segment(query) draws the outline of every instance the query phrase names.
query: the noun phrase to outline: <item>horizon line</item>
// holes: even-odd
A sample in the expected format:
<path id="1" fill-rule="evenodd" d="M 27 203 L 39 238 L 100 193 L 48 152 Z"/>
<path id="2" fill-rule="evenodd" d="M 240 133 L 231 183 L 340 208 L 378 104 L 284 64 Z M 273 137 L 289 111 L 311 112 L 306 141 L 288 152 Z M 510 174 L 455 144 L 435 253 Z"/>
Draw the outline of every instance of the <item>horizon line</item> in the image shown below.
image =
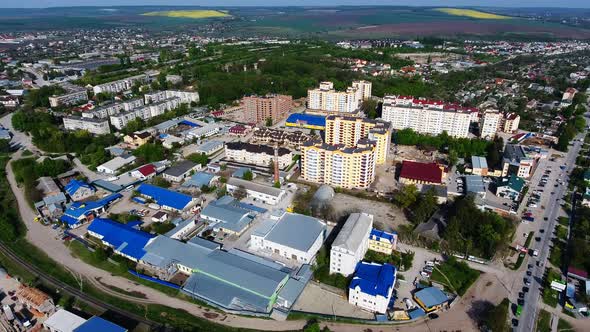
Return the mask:
<path id="1" fill-rule="evenodd" d="M 86 5 L 64 6 L 34 7 L 4 7 L 0 6 L 3 9 L 40 9 L 63 8 L 119 8 L 142 7 L 190 7 L 213 8 L 239 8 L 243 7 L 266 8 L 319 8 L 356 7 L 403 7 L 426 8 L 487 8 L 510 9 L 590 9 L 590 7 L 575 7 L 553 6 L 508 6 L 495 6 L 491 5 L 485 6 L 478 5 L 470 6 L 448 6 L 442 5 L 438 6 L 434 5 L 401 5 L 381 4 L 359 5 L 275 5 L 251 5 L 247 4 L 239 5 L 222 5 L 214 6 L 192 5 L 181 5 L 159 4 L 152 4 L 148 5 Z"/>

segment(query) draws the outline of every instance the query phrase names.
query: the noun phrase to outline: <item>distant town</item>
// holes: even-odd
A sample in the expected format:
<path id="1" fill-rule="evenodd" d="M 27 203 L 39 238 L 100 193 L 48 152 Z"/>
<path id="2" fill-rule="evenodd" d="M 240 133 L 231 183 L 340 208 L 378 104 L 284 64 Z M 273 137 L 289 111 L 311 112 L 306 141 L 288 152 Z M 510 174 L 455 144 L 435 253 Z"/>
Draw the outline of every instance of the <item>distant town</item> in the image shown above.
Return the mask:
<path id="1" fill-rule="evenodd" d="M 222 37 L 164 30 L 157 33 L 133 27 L 124 28 L 5 33 L 0 38 L 0 161 L 4 174 L 0 183 L 0 271 L 1 329 L 8 331 L 237 331 L 242 328 L 269 331 L 587 331 L 590 324 L 590 238 L 590 169 L 589 148 L 590 42 L 583 40 L 528 41 L 425 38 L 326 41 L 275 37 Z"/>

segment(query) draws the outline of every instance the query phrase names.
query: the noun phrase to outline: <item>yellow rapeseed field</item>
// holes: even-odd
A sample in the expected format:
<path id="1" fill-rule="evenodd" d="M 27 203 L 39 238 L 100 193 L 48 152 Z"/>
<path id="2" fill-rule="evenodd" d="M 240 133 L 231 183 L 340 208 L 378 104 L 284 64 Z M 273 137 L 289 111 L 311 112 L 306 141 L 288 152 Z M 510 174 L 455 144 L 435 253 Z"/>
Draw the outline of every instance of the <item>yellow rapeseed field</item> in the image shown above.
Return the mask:
<path id="1" fill-rule="evenodd" d="M 213 10 L 179 10 L 175 11 L 166 11 L 148 12 L 141 15 L 148 16 L 159 16 L 181 18 L 187 18 L 198 19 L 207 18 L 226 17 L 231 15 L 223 11 Z"/>
<path id="2" fill-rule="evenodd" d="M 469 9 L 451 8 L 436 8 L 435 10 L 446 13 L 450 15 L 460 16 L 464 16 L 472 18 L 483 19 L 509 19 L 512 17 L 478 11 Z"/>

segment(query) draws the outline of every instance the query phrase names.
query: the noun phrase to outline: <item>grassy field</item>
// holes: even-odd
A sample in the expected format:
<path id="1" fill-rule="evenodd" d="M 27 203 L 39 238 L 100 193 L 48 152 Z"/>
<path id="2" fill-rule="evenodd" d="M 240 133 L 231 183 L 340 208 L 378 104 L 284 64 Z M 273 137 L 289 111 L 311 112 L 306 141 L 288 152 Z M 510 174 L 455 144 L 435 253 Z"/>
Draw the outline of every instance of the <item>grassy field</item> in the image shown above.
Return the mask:
<path id="1" fill-rule="evenodd" d="M 445 262 L 435 268 L 431 276 L 431 280 L 448 286 L 449 289 L 462 296 L 477 279 L 479 276 L 480 272 L 469 267 L 465 262 L 456 260 L 453 256 Z M 451 285 L 448 285 L 450 281 Z"/>
<path id="2" fill-rule="evenodd" d="M 538 332 L 550 332 L 551 330 L 551 314 L 545 310 L 541 310 L 539 313 L 536 330 Z"/>
<path id="3" fill-rule="evenodd" d="M 450 15 L 467 17 L 477 19 L 509 19 L 512 17 L 483 12 L 476 10 L 467 9 L 453 8 L 437 8 L 436 11 L 442 12 Z"/>
<path id="4" fill-rule="evenodd" d="M 158 16 L 178 18 L 203 19 L 206 18 L 213 18 L 226 17 L 231 16 L 227 12 L 223 11 L 213 10 L 176 10 L 172 11 L 165 11 L 147 12 L 140 15 L 147 16 Z"/>

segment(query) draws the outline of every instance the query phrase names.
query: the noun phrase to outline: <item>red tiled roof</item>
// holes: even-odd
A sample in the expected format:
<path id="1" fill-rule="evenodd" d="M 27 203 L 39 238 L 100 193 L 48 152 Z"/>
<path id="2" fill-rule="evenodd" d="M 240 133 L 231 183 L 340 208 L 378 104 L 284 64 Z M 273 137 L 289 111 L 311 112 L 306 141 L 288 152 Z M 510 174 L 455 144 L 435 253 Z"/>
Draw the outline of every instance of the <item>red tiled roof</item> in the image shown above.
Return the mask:
<path id="1" fill-rule="evenodd" d="M 151 164 L 147 164 L 139 168 L 138 171 L 145 176 L 151 175 L 152 174 L 156 172 L 156 170 L 155 166 Z"/>
<path id="2" fill-rule="evenodd" d="M 588 273 L 587 271 L 570 266 L 568 268 L 568 274 L 574 274 L 583 278 L 588 279 Z"/>
<path id="3" fill-rule="evenodd" d="M 437 163 L 423 163 L 405 160 L 404 159 L 401 170 L 400 178 L 404 178 L 413 180 L 422 181 L 433 183 L 442 183 L 442 178 L 443 172 Z"/>

